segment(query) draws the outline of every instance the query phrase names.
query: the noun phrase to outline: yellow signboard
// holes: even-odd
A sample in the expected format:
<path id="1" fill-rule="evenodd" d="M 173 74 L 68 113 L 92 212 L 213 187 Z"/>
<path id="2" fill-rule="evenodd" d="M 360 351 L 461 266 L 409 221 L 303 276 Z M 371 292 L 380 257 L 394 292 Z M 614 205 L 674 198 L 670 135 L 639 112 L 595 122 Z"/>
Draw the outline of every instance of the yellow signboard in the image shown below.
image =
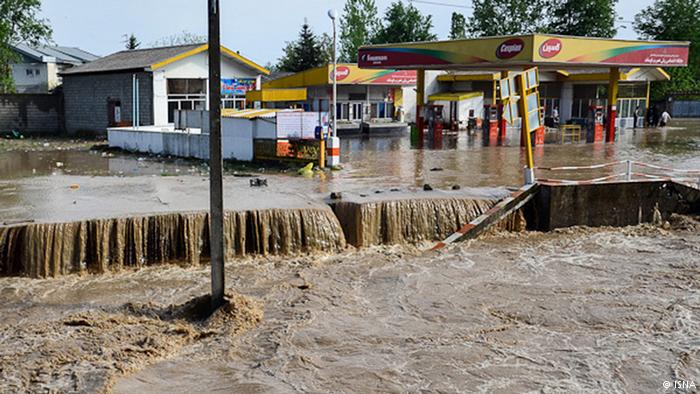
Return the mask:
<path id="1" fill-rule="evenodd" d="M 417 81 L 417 72 L 413 70 L 366 69 L 362 69 L 354 64 L 337 64 L 337 83 L 340 85 L 376 85 L 405 86 L 416 85 Z M 333 83 L 333 65 L 326 65 L 304 71 L 288 76 L 265 82 L 263 84 L 263 89 L 282 89 L 329 85 Z"/>
<path id="2" fill-rule="evenodd" d="M 622 40 L 535 34 L 525 35 L 428 42 L 391 44 L 362 47 L 359 51 L 359 66 L 365 68 L 420 69 L 473 68 L 492 66 L 552 64 L 601 66 L 660 67 L 688 66 L 689 42 Z"/>

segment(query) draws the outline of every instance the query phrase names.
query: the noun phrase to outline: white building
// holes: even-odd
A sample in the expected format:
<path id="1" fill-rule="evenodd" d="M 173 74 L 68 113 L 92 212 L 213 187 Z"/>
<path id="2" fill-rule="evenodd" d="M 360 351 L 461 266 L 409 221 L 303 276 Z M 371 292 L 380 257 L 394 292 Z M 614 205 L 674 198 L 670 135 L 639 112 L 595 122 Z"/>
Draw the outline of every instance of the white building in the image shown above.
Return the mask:
<path id="1" fill-rule="evenodd" d="M 82 132 L 104 133 L 108 127 L 131 126 L 136 118 L 136 125 L 165 125 L 174 122 L 174 110 L 208 110 L 208 44 L 194 44 L 178 46 L 123 51 L 105 57 L 86 65 L 63 72 L 66 128 L 69 133 Z M 223 46 L 221 59 L 223 104 L 225 108 L 245 108 L 245 93 L 260 86 L 261 76 L 270 73 L 265 68 Z"/>
<path id="2" fill-rule="evenodd" d="M 21 43 L 10 47 L 18 57 L 17 61 L 12 64 L 12 75 L 17 93 L 48 93 L 62 84 L 60 73 L 77 66 L 96 60 L 97 56 L 77 48 L 58 46 L 31 46 Z"/>

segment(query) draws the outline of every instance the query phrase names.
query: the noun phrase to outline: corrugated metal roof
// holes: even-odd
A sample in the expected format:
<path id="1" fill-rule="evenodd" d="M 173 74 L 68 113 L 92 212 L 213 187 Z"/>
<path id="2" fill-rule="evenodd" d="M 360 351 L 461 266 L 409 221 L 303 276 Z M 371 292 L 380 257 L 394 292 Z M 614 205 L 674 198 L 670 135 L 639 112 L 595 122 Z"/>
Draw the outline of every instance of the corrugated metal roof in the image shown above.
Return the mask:
<path id="1" fill-rule="evenodd" d="M 184 45 L 156 48 L 129 50 L 119 52 L 103 57 L 85 65 L 68 70 L 63 73 L 65 75 L 114 71 L 122 71 L 140 69 L 145 69 L 154 64 L 159 63 L 202 46 L 204 44 L 190 44 Z"/>
<path id="2" fill-rule="evenodd" d="M 57 63 L 61 63 L 77 65 L 92 61 L 99 57 L 77 48 L 54 46 L 47 46 L 43 45 L 39 46 L 30 46 L 24 43 L 20 43 L 12 46 L 18 51 L 36 60 L 41 62 L 44 57 L 50 57 L 55 58 Z"/>
<path id="3" fill-rule="evenodd" d="M 223 109 L 222 112 L 222 117 L 239 118 L 251 119 L 260 118 L 275 118 L 278 112 L 304 112 L 300 109 L 246 109 L 242 110 L 228 109 Z"/>
<path id="4" fill-rule="evenodd" d="M 57 47 L 53 48 L 65 54 L 73 57 L 79 59 L 83 60 L 86 62 L 93 61 L 99 58 L 99 56 L 93 54 L 76 47 L 57 46 Z"/>

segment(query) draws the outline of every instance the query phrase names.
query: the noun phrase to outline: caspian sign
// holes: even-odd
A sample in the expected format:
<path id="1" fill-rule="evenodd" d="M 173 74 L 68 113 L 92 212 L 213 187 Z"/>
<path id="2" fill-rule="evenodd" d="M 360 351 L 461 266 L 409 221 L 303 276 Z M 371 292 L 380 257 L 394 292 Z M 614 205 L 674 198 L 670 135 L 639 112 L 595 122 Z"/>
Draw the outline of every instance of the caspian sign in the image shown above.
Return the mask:
<path id="1" fill-rule="evenodd" d="M 509 59 L 515 57 L 523 51 L 525 44 L 523 40 L 519 38 L 510 39 L 505 41 L 498 46 L 496 50 L 496 57 L 500 59 Z"/>

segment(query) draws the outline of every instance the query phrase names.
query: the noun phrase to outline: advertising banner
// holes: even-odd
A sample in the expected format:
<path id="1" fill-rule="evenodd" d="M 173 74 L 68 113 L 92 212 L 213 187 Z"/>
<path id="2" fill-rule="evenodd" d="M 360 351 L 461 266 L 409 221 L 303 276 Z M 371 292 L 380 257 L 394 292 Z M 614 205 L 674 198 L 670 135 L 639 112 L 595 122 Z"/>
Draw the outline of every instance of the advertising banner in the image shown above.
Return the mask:
<path id="1" fill-rule="evenodd" d="M 528 35 L 400 44 L 382 45 L 363 47 L 359 51 L 359 67 L 364 68 L 434 69 L 481 67 L 488 66 L 500 66 L 512 64 L 523 65 L 534 65 L 546 63 L 569 65 L 612 66 L 616 65 L 634 67 L 640 66 L 661 67 L 688 66 L 689 42 L 621 40 L 532 34 Z"/>
<path id="2" fill-rule="evenodd" d="M 256 78 L 238 78 L 236 79 L 221 79 L 221 91 L 222 95 L 226 96 L 235 95 L 245 95 L 247 91 L 251 91 L 256 89 Z"/>
<path id="3" fill-rule="evenodd" d="M 534 38 L 534 45 L 536 49 L 533 54 L 533 61 L 538 62 L 548 62 L 572 64 L 587 64 L 641 66 L 667 67 L 682 66 L 687 66 L 688 62 L 689 47 L 688 43 L 680 42 L 636 41 L 597 39 L 578 37 L 565 37 L 537 35 Z"/>
<path id="4" fill-rule="evenodd" d="M 342 64 L 337 66 L 337 80 L 338 84 L 394 85 L 415 85 L 417 81 L 417 72 L 414 70 L 380 70 L 362 69 L 355 65 Z M 329 68 L 328 84 L 333 84 L 333 68 L 331 64 Z"/>

